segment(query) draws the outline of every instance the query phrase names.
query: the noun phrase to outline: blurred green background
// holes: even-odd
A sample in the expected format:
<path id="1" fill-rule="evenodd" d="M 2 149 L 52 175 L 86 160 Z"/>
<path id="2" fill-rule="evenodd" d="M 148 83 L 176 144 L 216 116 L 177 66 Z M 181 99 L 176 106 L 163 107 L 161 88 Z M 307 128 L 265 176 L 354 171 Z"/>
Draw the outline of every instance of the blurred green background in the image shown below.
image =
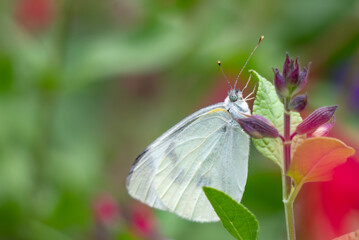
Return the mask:
<path id="1" fill-rule="evenodd" d="M 233 81 L 262 34 L 266 37 L 246 68 L 254 69 L 269 80 L 273 78 L 272 67 L 281 68 L 287 51 L 294 57 L 298 55 L 303 66 L 312 61 L 308 87 L 309 105 L 305 114 L 322 105 L 338 104 L 336 134 L 355 148 L 359 145 L 359 2 L 352 0 L 304 0 L 300 1 L 232 0 L 100 0 L 16 0 L 12 1 L 0 0 L 0 239 L 209 239 L 232 239 L 219 223 L 201 224 L 188 222 L 169 213 L 152 210 L 131 199 L 125 188 L 126 176 L 136 156 L 160 134 L 189 114 L 203 107 L 224 100 L 228 87 L 217 66 L 217 60 L 221 60 L 225 72 Z M 275 165 L 261 156 L 252 145 L 249 166 L 249 176 L 243 203 L 255 213 L 260 223 L 260 240 L 285 238 L 284 214 L 282 208 L 280 174 Z M 302 239 L 316 239 L 303 220 L 308 209 L 300 201 L 297 207 Z M 247 71 L 241 76 L 239 85 L 243 87 L 248 75 Z M 345 229 L 352 231 L 359 227 L 358 223 Z"/>

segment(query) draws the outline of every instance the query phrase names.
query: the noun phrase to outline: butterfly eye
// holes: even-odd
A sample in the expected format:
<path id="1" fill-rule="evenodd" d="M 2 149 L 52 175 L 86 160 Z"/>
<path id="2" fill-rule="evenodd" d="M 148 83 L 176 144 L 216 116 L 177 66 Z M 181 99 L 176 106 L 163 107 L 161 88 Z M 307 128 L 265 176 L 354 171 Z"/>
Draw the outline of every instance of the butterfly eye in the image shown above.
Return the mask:
<path id="1" fill-rule="evenodd" d="M 233 92 L 232 91 L 229 95 L 229 98 L 231 102 L 234 102 L 238 100 L 238 98 L 237 94 L 236 94 Z"/>

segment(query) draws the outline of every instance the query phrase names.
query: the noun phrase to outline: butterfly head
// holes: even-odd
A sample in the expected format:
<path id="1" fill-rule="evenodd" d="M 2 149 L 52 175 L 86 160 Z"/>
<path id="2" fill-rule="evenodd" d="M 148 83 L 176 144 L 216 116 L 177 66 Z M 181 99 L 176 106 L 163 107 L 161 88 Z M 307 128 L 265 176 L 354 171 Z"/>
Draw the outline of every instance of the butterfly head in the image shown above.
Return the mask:
<path id="1" fill-rule="evenodd" d="M 261 36 L 258 43 L 251 53 L 241 70 L 238 75 L 233 88 L 224 72 L 220 61 L 218 61 L 218 65 L 220 69 L 230 88 L 228 95 L 224 102 L 225 106 L 227 110 L 232 116 L 234 118 L 242 118 L 247 116 L 251 114 L 250 111 L 247 101 L 248 101 L 254 98 L 249 98 L 254 92 L 256 86 L 255 86 L 253 91 L 248 95 L 244 98 L 243 97 L 243 93 L 246 88 L 247 87 L 252 75 L 251 73 L 245 86 L 241 91 L 237 90 L 236 89 L 237 82 L 239 78 L 239 77 L 247 64 L 249 60 L 257 48 L 262 41 L 264 37 L 262 36 Z"/>
<path id="2" fill-rule="evenodd" d="M 250 110 L 248 105 L 245 99 L 243 99 L 243 96 L 241 91 L 233 89 L 231 89 L 228 93 L 228 95 L 224 102 L 227 110 L 232 116 L 234 118 L 242 118 L 246 115 L 250 115 Z"/>
<path id="3" fill-rule="evenodd" d="M 232 87 L 230 91 L 228 91 L 228 97 L 231 102 L 236 102 L 238 100 L 243 100 L 242 92 L 233 88 Z"/>

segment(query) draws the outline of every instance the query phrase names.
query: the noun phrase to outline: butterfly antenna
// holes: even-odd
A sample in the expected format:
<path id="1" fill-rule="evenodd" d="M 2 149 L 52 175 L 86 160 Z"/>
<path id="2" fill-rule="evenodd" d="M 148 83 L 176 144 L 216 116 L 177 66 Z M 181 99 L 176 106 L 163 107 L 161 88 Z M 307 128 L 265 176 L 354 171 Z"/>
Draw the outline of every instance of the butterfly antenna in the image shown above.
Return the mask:
<path id="1" fill-rule="evenodd" d="M 235 89 L 238 80 L 239 78 L 239 77 L 249 61 L 252 56 L 260 44 L 264 38 L 264 36 L 261 36 L 258 43 L 251 53 L 244 65 L 241 70 L 237 77 L 235 82 L 234 87 Z"/>
<path id="2" fill-rule="evenodd" d="M 226 80 L 230 88 L 231 89 L 232 89 L 231 85 L 228 79 L 223 70 L 221 63 L 221 61 L 218 61 L 217 63 L 220 68 L 220 69 L 222 73 L 222 74 Z"/>
<path id="3" fill-rule="evenodd" d="M 243 93 L 247 87 L 249 82 L 250 82 L 252 75 L 252 73 L 250 73 L 250 75 L 245 86 L 242 90 L 241 93 L 242 91 L 242 95 Z"/>

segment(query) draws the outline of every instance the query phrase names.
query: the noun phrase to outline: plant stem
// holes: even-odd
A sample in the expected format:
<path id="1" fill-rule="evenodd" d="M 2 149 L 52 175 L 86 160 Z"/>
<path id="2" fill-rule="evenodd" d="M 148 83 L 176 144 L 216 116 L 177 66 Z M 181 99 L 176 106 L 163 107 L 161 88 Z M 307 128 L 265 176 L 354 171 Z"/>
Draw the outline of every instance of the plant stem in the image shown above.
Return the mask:
<path id="1" fill-rule="evenodd" d="M 285 99 L 284 104 L 284 140 L 283 144 L 284 164 L 284 168 L 282 172 L 283 199 L 284 206 L 285 212 L 286 223 L 287 233 L 287 240 L 296 240 L 295 234 L 295 230 L 294 215 L 293 206 L 294 198 L 292 201 L 288 201 L 288 198 L 291 192 L 292 186 L 292 182 L 291 178 L 287 176 L 287 173 L 290 165 L 291 159 L 291 151 L 290 122 L 290 112 L 288 107 L 290 99 Z"/>
<path id="2" fill-rule="evenodd" d="M 287 173 L 290 165 L 291 159 L 291 149 L 290 130 L 290 113 L 286 111 L 285 110 L 284 117 L 284 140 L 285 140 L 283 144 L 284 160 L 284 171 L 286 186 L 285 193 L 285 197 L 287 198 L 291 190 L 291 178 L 287 176 Z"/>
<path id="3" fill-rule="evenodd" d="M 287 199 L 288 202 L 290 202 L 294 203 L 294 201 L 302 186 L 302 182 L 301 184 L 297 185 L 294 187 L 293 188 L 293 189 Z"/>
<path id="4" fill-rule="evenodd" d="M 285 215 L 286 219 L 287 235 L 288 240 L 294 240 L 296 239 L 295 232 L 294 213 L 293 208 L 293 202 L 287 201 L 286 200 L 284 201 Z"/>

